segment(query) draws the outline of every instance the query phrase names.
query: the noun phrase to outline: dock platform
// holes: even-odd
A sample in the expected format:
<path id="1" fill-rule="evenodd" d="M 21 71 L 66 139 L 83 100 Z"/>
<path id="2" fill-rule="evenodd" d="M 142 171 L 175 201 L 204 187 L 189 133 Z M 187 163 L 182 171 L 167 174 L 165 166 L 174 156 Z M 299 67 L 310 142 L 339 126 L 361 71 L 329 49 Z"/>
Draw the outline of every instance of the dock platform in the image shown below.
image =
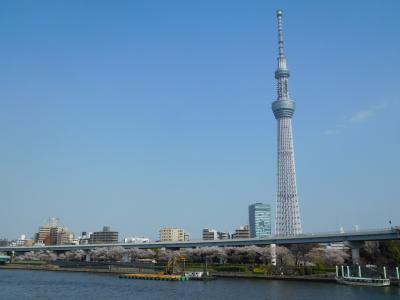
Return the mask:
<path id="1" fill-rule="evenodd" d="M 149 280 L 153 280 L 172 281 L 188 281 L 187 277 L 180 275 L 175 275 L 155 274 L 122 274 L 118 277 L 120 278 L 127 279 L 134 279 Z"/>

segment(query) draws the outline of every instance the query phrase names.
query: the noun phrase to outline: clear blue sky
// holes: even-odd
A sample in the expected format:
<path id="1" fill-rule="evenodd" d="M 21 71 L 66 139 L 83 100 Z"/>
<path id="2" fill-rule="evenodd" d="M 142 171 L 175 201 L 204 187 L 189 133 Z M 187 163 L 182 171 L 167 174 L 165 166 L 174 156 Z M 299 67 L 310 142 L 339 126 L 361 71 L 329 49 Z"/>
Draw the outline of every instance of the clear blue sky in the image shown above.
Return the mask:
<path id="1" fill-rule="evenodd" d="M 183 1 L 0 1 L 0 237 L 14 238 L 23 233 L 30 235 L 50 216 L 59 217 L 64 225 L 76 232 L 97 230 L 109 224 L 123 235 L 137 235 L 157 238 L 160 226 L 183 226 L 195 239 L 203 227 L 233 231 L 236 226 L 247 223 L 247 206 L 255 201 L 275 204 L 276 182 L 276 123 L 269 105 L 276 99 L 274 74 L 277 54 L 276 9 L 283 8 L 286 52 L 291 73 L 290 92 L 297 105 L 294 121 L 294 134 L 300 204 L 304 231 L 328 231 L 357 224 L 362 228 L 385 227 L 390 218 L 394 224 L 400 224 L 399 172 L 400 166 L 400 79 L 400 34 L 399 1 Z"/>

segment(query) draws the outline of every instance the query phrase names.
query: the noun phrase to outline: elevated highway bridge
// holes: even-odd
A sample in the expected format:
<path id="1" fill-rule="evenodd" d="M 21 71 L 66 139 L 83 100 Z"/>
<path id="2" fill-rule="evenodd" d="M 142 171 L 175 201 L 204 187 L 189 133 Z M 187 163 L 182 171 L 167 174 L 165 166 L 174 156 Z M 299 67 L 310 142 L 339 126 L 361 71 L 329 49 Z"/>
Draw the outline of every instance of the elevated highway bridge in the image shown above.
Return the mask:
<path id="1" fill-rule="evenodd" d="M 162 242 L 140 243 L 91 244 L 73 245 L 30 246 L 30 247 L 21 246 L 17 247 L 6 246 L 8 247 L 0 247 L 0 252 L 11 253 L 22 253 L 32 251 L 41 251 L 45 250 L 49 251 L 60 252 L 79 250 L 89 251 L 97 248 L 108 247 L 115 247 L 119 246 L 128 249 L 132 248 L 149 249 L 163 248 L 172 249 L 206 247 L 216 246 L 221 247 L 237 247 L 254 245 L 257 246 L 265 246 L 273 244 L 280 245 L 305 244 L 315 244 L 326 243 L 345 242 L 352 250 L 353 263 L 359 261 L 359 250 L 365 241 L 400 240 L 400 226 L 388 229 L 372 230 L 342 233 L 338 232 L 330 233 L 317 233 L 303 234 L 289 237 L 277 236 L 273 236 L 266 238 L 232 239 L 228 240 L 214 240 L 208 241 L 202 240 L 198 240 L 179 242 Z"/>

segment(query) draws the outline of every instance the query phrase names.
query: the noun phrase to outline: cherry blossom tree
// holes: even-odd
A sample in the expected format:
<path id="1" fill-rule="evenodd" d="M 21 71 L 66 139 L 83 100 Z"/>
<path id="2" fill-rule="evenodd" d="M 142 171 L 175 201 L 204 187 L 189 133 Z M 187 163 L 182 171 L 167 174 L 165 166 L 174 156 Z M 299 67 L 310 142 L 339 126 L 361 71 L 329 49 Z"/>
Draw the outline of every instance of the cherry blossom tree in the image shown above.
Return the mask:
<path id="1" fill-rule="evenodd" d="M 316 264 L 329 265 L 327 266 L 341 265 L 349 258 L 349 254 L 342 250 L 336 249 L 318 248 L 314 248 L 307 254 L 306 255 L 306 260 L 311 263 Z"/>
<path id="2" fill-rule="evenodd" d="M 277 265 L 280 266 L 285 267 L 294 265 L 294 258 L 292 254 L 288 248 L 281 246 L 276 246 L 276 255 Z"/>

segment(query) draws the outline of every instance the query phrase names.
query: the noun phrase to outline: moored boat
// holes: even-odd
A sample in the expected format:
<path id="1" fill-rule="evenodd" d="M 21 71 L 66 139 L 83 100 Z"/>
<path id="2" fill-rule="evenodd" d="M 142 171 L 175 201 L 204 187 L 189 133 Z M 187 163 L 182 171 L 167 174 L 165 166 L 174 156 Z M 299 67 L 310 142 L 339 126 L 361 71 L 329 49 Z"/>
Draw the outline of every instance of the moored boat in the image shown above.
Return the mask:
<path id="1" fill-rule="evenodd" d="M 188 280 L 193 280 L 204 281 L 213 280 L 217 278 L 214 276 L 209 276 L 211 275 L 207 272 L 195 271 L 193 272 L 185 272 L 184 275 Z"/>
<path id="2" fill-rule="evenodd" d="M 341 284 L 357 286 L 366 286 L 383 287 L 390 286 L 390 279 L 380 278 L 373 278 L 357 277 L 353 277 L 349 276 L 351 277 L 338 277 L 337 276 L 336 281 Z"/>

